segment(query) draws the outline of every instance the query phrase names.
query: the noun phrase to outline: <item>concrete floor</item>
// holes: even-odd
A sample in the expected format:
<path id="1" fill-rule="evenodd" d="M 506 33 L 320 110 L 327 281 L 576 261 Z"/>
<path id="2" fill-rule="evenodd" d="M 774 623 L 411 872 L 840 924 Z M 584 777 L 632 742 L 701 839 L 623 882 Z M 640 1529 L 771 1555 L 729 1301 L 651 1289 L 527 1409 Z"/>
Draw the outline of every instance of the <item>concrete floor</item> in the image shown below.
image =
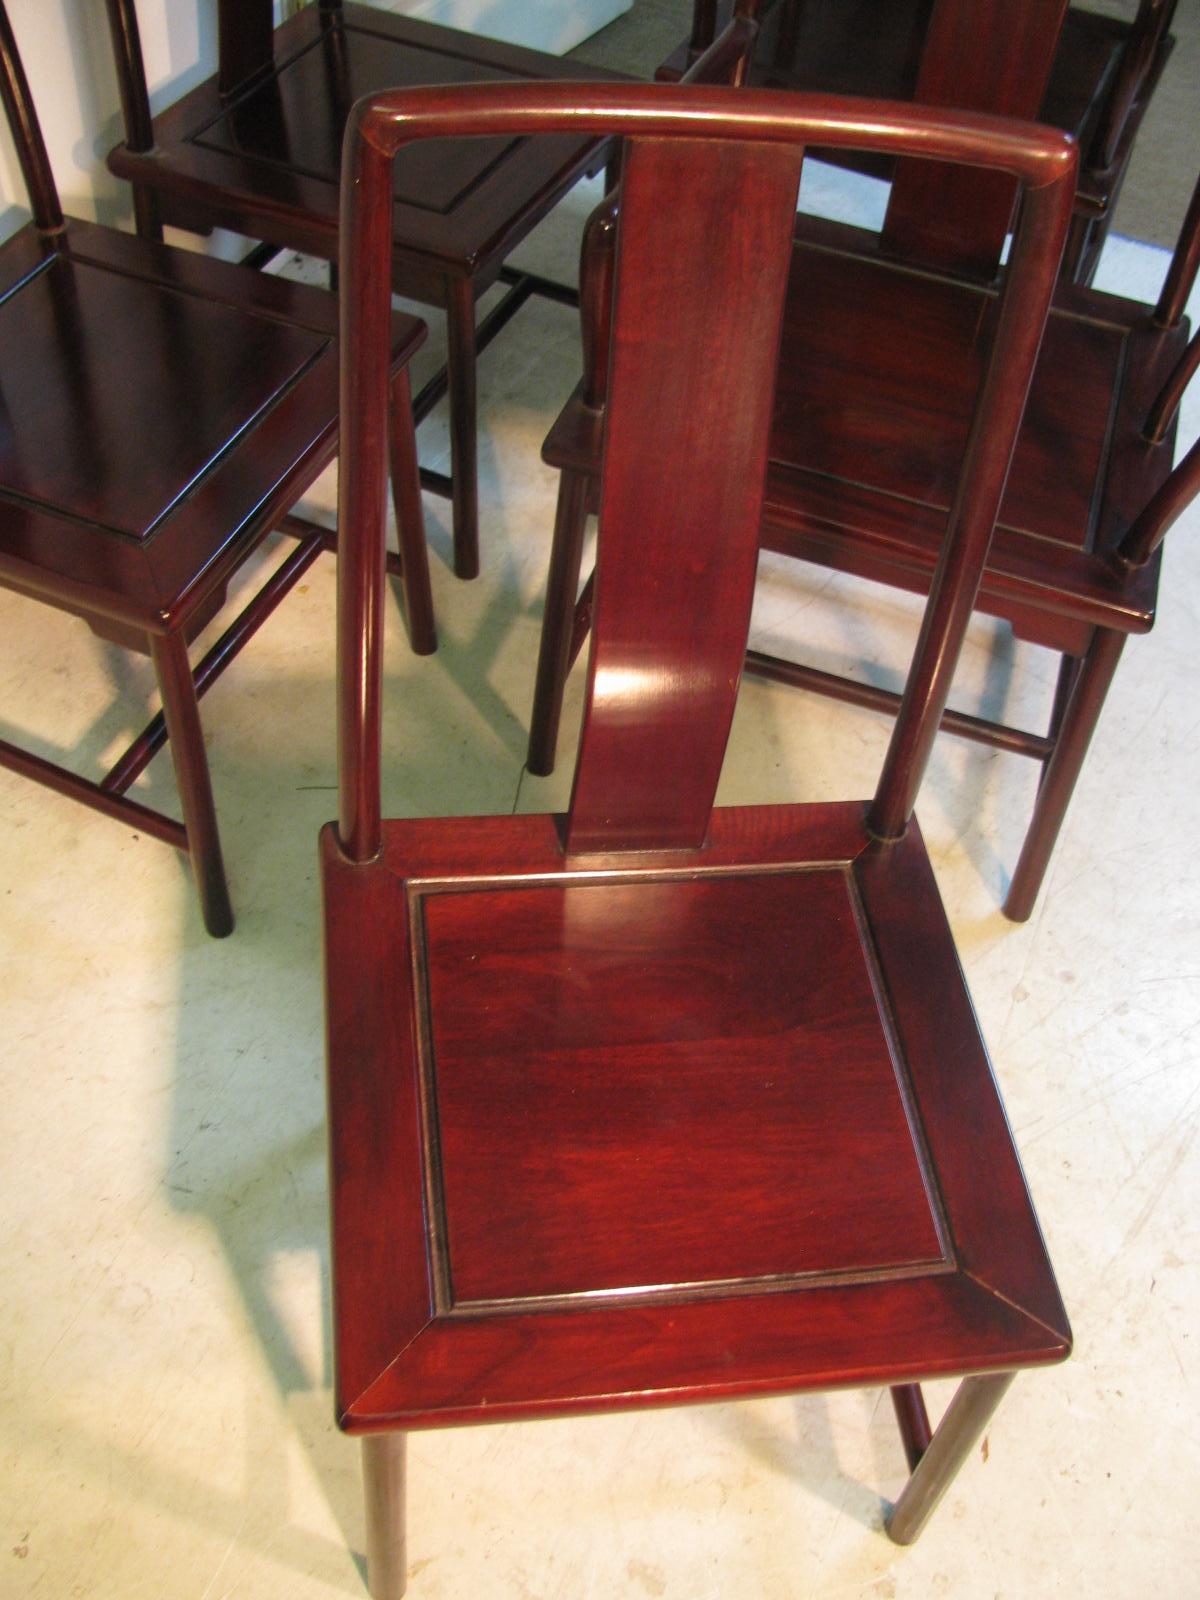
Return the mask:
<path id="1" fill-rule="evenodd" d="M 0 980 L 3 984 L 0 1394 L 0 1595 L 139 1600 L 270 1600 L 363 1595 L 358 1451 L 332 1425 L 316 829 L 334 810 L 333 562 L 322 561 L 203 704 L 238 929 L 223 943 L 204 936 L 186 868 L 171 850 L 0 772 Z M 1200 772 L 1198 768 L 1200 518 L 1193 512 L 1170 539 L 1159 628 L 1127 651 L 1037 914 L 1025 927 L 1006 924 L 997 908 L 1033 799 L 1031 765 L 943 737 L 918 808 L 1077 1335 L 1069 1365 L 1020 1380 L 919 1544 L 900 1551 L 881 1534 L 881 1512 L 905 1474 L 887 1399 L 877 1391 L 417 1436 L 411 1455 L 410 1548 L 412 1600 L 746 1597 L 996 1600 L 1198 1594 L 1196 1354 L 1200 1092 Z M 524 309 L 482 363 L 483 577 L 466 586 L 449 575 L 446 506 L 426 501 L 442 644 L 435 659 L 413 660 L 391 611 L 387 684 L 387 805 L 398 814 L 558 808 L 569 774 L 533 781 L 521 764 L 555 490 L 537 448 L 578 370 L 578 332 L 572 312 L 539 302 Z M 0 728 L 92 770 L 143 717 L 152 694 L 147 667 L 28 601 L 0 594 Z M 727 801 L 845 797 L 869 793 L 889 730 L 884 718 L 751 681 L 742 692 L 721 795 Z M 823 664 L 845 661 L 895 681 L 912 636 L 913 608 L 901 596 L 764 561 L 757 630 Z M 973 628 L 956 700 L 1040 722 L 1049 710 L 1055 663 L 983 621 Z M 578 191 L 530 248 L 538 261 L 567 273 L 592 196 Z M 1106 262 L 1107 284 L 1150 296 L 1165 258 L 1119 243 Z M 146 795 L 174 804 L 166 755 L 144 777 Z M 427 460 L 446 451 L 436 417 L 421 432 Z M 336 478 L 328 474 L 310 508 L 331 518 Z"/>

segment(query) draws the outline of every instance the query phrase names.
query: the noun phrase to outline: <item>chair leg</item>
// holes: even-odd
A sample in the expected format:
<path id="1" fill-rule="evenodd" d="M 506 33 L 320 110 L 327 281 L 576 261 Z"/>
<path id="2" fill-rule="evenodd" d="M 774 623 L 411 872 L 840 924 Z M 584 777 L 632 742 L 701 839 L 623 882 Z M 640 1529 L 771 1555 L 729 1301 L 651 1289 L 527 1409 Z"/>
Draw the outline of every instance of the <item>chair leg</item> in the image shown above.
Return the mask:
<path id="1" fill-rule="evenodd" d="M 561 709 L 570 663 L 570 651 L 587 512 L 587 477 L 564 469 L 560 482 L 533 704 L 527 765 L 530 772 L 544 777 L 553 771 Z"/>
<path id="2" fill-rule="evenodd" d="M 1069 704 L 1081 663 L 1078 657 L 1064 654 L 1061 661 L 1048 730 L 1048 737 L 1053 744 L 1057 742 Z M 1045 781 L 1053 753 L 1053 748 L 1042 762 L 1039 778 L 1039 789 Z"/>
<path id="3" fill-rule="evenodd" d="M 406 1433 L 399 1432 L 364 1436 L 362 1444 L 367 1543 L 368 1587 L 373 1600 L 400 1600 L 405 1592 L 407 1575 L 405 1525 Z"/>
<path id="4" fill-rule="evenodd" d="M 1125 643 L 1125 634 L 1098 629 L 1087 654 L 1076 670 L 1073 688 L 1037 796 L 1033 814 L 1003 907 L 1004 914 L 1012 921 L 1027 921 L 1033 909 L 1073 791 Z"/>
<path id="5" fill-rule="evenodd" d="M 927 1447 L 912 1471 L 905 1487 L 887 1519 L 886 1528 L 890 1538 L 898 1544 L 911 1544 L 916 1539 L 980 1436 L 1015 1375 L 1009 1372 L 966 1379 L 961 1383 Z"/>
<path id="6" fill-rule="evenodd" d="M 460 579 L 471 579 L 479 573 L 475 298 L 473 282 L 468 278 L 449 281 L 447 299 L 448 343 L 448 385 L 451 433 L 452 509 L 455 572 Z"/>
<path id="7" fill-rule="evenodd" d="M 182 808 L 190 856 L 207 931 L 215 937 L 224 937 L 233 930 L 234 920 L 225 877 L 208 767 L 195 688 L 183 635 L 178 631 L 150 638 L 151 654 L 162 698 L 163 712 Z"/>
<path id="8" fill-rule="evenodd" d="M 891 1387 L 891 1395 L 906 1454 L 910 1472 L 914 1470 L 925 1453 L 931 1441 L 932 1433 L 922 1391 L 919 1383 Z"/>
<path id="9" fill-rule="evenodd" d="M 395 375 L 392 385 L 390 428 L 390 470 L 402 571 L 401 581 L 411 648 L 418 656 L 434 653 L 437 644 L 412 411 L 410 379 L 406 368 Z"/>

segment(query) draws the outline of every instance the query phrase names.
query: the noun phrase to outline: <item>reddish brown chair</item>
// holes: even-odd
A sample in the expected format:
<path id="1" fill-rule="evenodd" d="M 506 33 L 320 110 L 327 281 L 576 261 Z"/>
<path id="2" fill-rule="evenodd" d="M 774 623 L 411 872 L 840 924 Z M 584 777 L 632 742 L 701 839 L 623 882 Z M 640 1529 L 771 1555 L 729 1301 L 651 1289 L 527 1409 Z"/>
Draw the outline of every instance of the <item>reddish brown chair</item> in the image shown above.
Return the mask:
<path id="1" fill-rule="evenodd" d="M 336 262 L 339 162 L 346 117 L 356 97 L 396 85 L 562 78 L 600 82 L 613 74 L 365 6 L 318 0 L 274 30 L 272 0 L 218 0 L 219 72 L 152 119 L 133 0 L 107 0 L 125 115 L 126 140 L 109 155 L 110 168 L 135 186 L 139 233 L 158 238 L 163 223 L 206 234 L 217 225 L 265 242 L 264 258 L 286 247 Z M 574 290 L 504 265 L 509 254 L 581 176 L 602 166 L 606 151 L 592 141 L 566 137 L 557 141 L 491 141 L 411 154 L 396 172 L 393 277 L 396 292 L 447 312 L 449 367 L 424 386 L 413 403 L 418 425 L 449 390 L 452 474 L 422 470 L 425 488 L 453 499 L 454 571 L 468 579 L 479 570 L 476 415 L 476 356 L 534 292 L 574 305 Z M 499 279 L 510 286 L 505 298 L 475 327 L 475 302 Z"/>
<path id="2" fill-rule="evenodd" d="M 197 700 L 335 536 L 290 510 L 336 453 L 338 423 L 336 301 L 323 293 L 64 217 L 4 4 L 0 1 L 0 90 L 28 190 L 33 220 L 0 248 L 0 584 L 83 618 L 100 637 L 152 656 L 164 709 L 98 783 L 8 741 L 0 741 L 0 763 L 189 854 L 208 932 L 226 935 L 233 927 Z M 398 316 L 383 335 L 390 372 L 394 479 L 401 532 L 406 603 L 415 650 L 430 651 L 435 643 L 405 363 L 425 336 L 421 322 Z M 296 537 L 298 545 L 192 672 L 187 644 L 223 607 L 227 583 L 270 531 L 278 528 Z M 169 736 L 183 813 L 182 823 L 131 798 L 126 792 Z"/>
<path id="3" fill-rule="evenodd" d="M 1070 1335 L 911 808 L 979 578 L 1069 217 L 1075 154 L 1063 136 L 1033 127 L 898 107 L 713 88 L 491 86 L 382 95 L 355 110 L 347 147 L 342 269 L 345 378 L 339 589 L 341 820 L 323 833 L 337 1408 L 342 1427 L 364 1436 L 372 1594 L 390 1600 L 404 1591 L 403 1454 L 406 1429 L 873 1383 L 892 1385 L 912 1475 L 888 1521 L 894 1540 L 914 1538 L 1017 1369 L 1064 1358 Z M 390 169 L 397 150 L 412 141 L 462 135 L 553 136 L 625 136 L 594 637 L 579 761 L 568 815 L 381 821 L 379 784 L 386 373 L 376 335 L 387 317 Z M 1013 174 L 1027 194 L 937 581 L 879 788 L 872 802 L 712 810 L 745 648 L 755 574 L 770 405 L 804 143 L 945 156 Z M 932 1436 L 918 1382 L 934 1374 L 965 1379 Z"/>
<path id="4" fill-rule="evenodd" d="M 752 86 L 890 97 L 1036 118 L 1071 133 L 1080 144 L 1081 160 L 1074 219 L 1063 261 L 1062 276 L 1085 284 L 1091 281 L 1142 120 L 1174 44 L 1168 30 L 1177 0 L 1141 0 L 1132 23 L 1067 4 L 1062 0 L 786 0 L 764 0 L 762 32 L 747 79 Z M 674 82 L 707 47 L 730 9 L 729 0 L 694 0 L 692 34 L 659 69 L 660 78 Z M 986 205 L 986 195 L 969 189 L 944 214 L 948 228 L 970 227 L 970 214 Z M 890 160 L 831 151 L 829 158 L 886 177 L 892 173 Z"/>
<path id="5" fill-rule="evenodd" d="M 1200 203 L 1193 200 L 1161 299 L 1155 307 L 1072 285 L 1060 285 L 1047 328 L 976 608 L 1009 621 L 1017 636 L 1061 654 L 1058 686 L 1044 734 L 949 709 L 941 724 L 949 731 L 1041 762 L 1043 770 L 1026 838 L 1003 905 L 1010 919 L 1030 916 L 1125 640 L 1154 625 L 1162 537 L 1200 488 L 1200 456 L 1195 448 L 1172 472 L 1177 407 L 1200 356 L 1182 314 L 1200 262 Z M 899 161 L 891 214 L 882 236 L 806 217 L 795 239 L 775 397 L 762 533 L 765 548 L 915 592 L 927 592 L 937 566 L 982 360 L 977 331 L 994 317 L 995 288 L 948 270 L 913 265 L 893 247 L 897 231 L 926 258 L 936 251 L 938 206 L 919 207 L 935 193 L 912 161 Z M 614 198 L 599 209 L 586 234 L 583 270 L 585 377 L 547 438 L 543 454 L 562 474 L 527 762 L 535 774 L 552 771 L 565 678 L 590 625 L 591 585 L 576 600 L 586 516 L 596 507 L 604 429 Z M 752 651 L 750 671 L 862 705 L 894 711 L 901 696 L 886 689 Z M 928 163 L 958 188 L 960 175 Z"/>

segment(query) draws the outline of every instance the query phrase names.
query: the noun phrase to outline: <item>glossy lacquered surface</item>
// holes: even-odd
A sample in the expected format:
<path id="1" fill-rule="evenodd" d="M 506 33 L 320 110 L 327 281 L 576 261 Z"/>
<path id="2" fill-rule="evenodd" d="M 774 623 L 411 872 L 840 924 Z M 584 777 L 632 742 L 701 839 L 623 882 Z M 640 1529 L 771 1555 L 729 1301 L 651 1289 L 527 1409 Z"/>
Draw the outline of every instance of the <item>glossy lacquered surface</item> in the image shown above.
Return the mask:
<path id="1" fill-rule="evenodd" d="M 347 119 L 356 98 L 389 88 L 447 83 L 518 83 L 562 76 L 558 58 L 369 7 L 326 0 L 305 8 L 273 30 L 271 0 L 241 0 L 219 6 L 218 27 L 219 72 L 152 119 L 138 40 L 135 0 L 106 0 L 126 118 L 126 140 L 109 154 L 110 168 L 135 186 L 140 231 L 155 236 L 164 222 L 206 233 L 216 226 L 336 262 L 338 251 L 339 163 Z M 475 301 L 500 275 L 506 257 L 583 173 L 600 169 L 607 153 L 596 141 L 568 135 L 552 142 L 513 138 L 453 141 L 409 151 L 396 166 L 391 274 L 397 292 L 447 310 L 449 341 L 446 372 L 416 398 L 418 422 L 448 390 L 453 474 L 425 472 L 426 486 L 452 498 L 456 572 L 467 579 L 479 570 L 476 423 L 476 358 L 493 334 L 539 285 L 527 281 L 513 290 L 500 321 L 475 328 Z M 572 65 L 572 78 L 603 82 L 612 74 Z M 553 284 L 552 292 L 570 298 L 570 290 Z"/>
<path id="2" fill-rule="evenodd" d="M 367 868 L 346 863 L 331 832 L 324 840 L 340 1413 L 346 1427 L 409 1426 L 915 1376 L 1061 1358 L 1070 1341 L 918 835 L 881 847 L 865 834 L 862 805 L 717 811 L 704 852 L 564 859 L 556 818 L 492 818 L 387 824 L 383 857 Z M 987 1192 L 976 1182 L 987 1150 Z"/>
<path id="3" fill-rule="evenodd" d="M 882 96 L 1034 117 L 1071 133 L 1080 142 L 1081 164 L 1076 214 L 1064 261 L 1064 277 L 1090 282 L 1143 116 L 1171 51 L 1170 24 L 1174 0 L 1143 0 L 1133 22 L 1049 0 L 980 4 L 975 0 L 868 0 L 865 5 L 847 6 L 839 0 L 779 0 L 762 5 L 763 29 L 748 71 L 748 82 L 760 87 Z M 1011 206 L 1011 189 L 967 181 L 957 186 L 953 205 L 928 205 L 924 187 L 931 180 L 939 190 L 947 177 L 931 179 L 910 168 L 901 181 L 910 194 L 893 222 L 896 240 L 939 259 L 988 269 L 995 262 Z M 661 79 L 678 80 L 730 7 L 712 0 L 695 0 L 692 39 L 683 42 L 657 70 Z M 834 159 L 887 177 L 893 164 L 867 156 L 825 152 Z"/>
<path id="4" fill-rule="evenodd" d="M 117 174 L 158 191 L 166 219 L 233 226 L 251 235 L 334 259 L 336 255 L 339 162 L 346 119 L 356 98 L 388 88 L 458 82 L 519 81 L 552 77 L 563 70 L 559 59 L 357 4 L 330 9 L 310 5 L 276 31 L 269 61 L 258 62 L 250 79 L 223 95 L 216 77 L 207 81 L 154 120 L 154 149 L 143 152 L 119 145 L 109 160 Z M 597 158 L 590 141 L 569 138 L 540 145 L 512 138 L 411 152 L 397 168 L 395 227 L 396 289 L 441 304 L 436 288 L 441 275 L 470 276 L 479 290 L 494 279 L 502 258 L 572 180 Z M 584 81 L 604 81 L 609 74 L 573 64 L 572 75 Z M 246 23 L 232 9 L 223 26 L 229 34 Z M 235 9 L 246 14 L 271 10 L 258 1 Z"/>
<path id="5" fill-rule="evenodd" d="M 10 741 L 0 742 L 0 763 L 190 853 L 209 932 L 225 935 L 233 927 L 196 700 L 332 540 L 331 532 L 293 518 L 287 526 L 300 543 L 192 672 L 187 644 L 222 609 L 228 581 L 334 457 L 338 429 L 336 304 L 325 294 L 80 221 L 63 220 L 6 12 L 0 7 L 0 85 L 28 185 L 35 220 L 0 247 L 0 346 L 3 424 L 0 433 L 0 582 L 83 617 L 101 637 L 152 655 L 163 711 L 96 782 Z M 405 365 L 425 335 L 422 323 L 399 316 L 385 333 L 393 385 L 392 464 L 405 514 L 405 582 L 416 647 L 429 650 L 433 637 Z M 183 810 L 183 823 L 125 794 L 165 739 L 169 738 Z"/>
<path id="6" fill-rule="evenodd" d="M 43 240 L 30 228 L 4 244 L 0 263 L 9 291 L 0 306 L 6 353 L 6 395 L 12 417 L 0 453 L 5 506 L 0 563 L 6 577 L 55 592 L 90 589 L 96 609 L 155 631 L 184 623 L 200 573 L 210 582 L 262 524 L 263 501 L 286 511 L 289 488 L 323 468 L 336 447 L 336 305 L 325 295 L 72 220 L 63 234 Z M 411 322 L 402 336 L 410 349 L 420 336 Z"/>
<path id="7" fill-rule="evenodd" d="M 1018 636 L 1063 653 L 1058 690 L 1046 732 L 951 711 L 944 725 L 966 736 L 1054 764 L 1055 778 L 1041 787 L 1005 909 L 1017 921 L 1029 916 L 1126 635 L 1148 631 L 1154 622 L 1163 534 L 1200 488 L 1200 467 L 1194 451 L 1172 472 L 1176 407 L 1198 360 L 1181 309 L 1195 277 L 1200 206 L 1194 199 L 1158 306 L 1153 307 L 1072 285 L 1060 288 L 1049 316 L 975 606 L 1011 623 Z M 994 289 L 955 273 L 914 266 L 876 234 L 806 217 L 796 231 L 775 390 L 761 536 L 765 548 L 919 593 L 926 591 L 942 559 L 961 457 L 989 356 L 998 303 Z M 562 682 L 590 622 L 590 589 L 575 606 L 584 518 L 594 508 L 605 431 L 603 353 L 608 343 L 605 293 L 584 298 L 590 371 L 547 438 L 544 455 L 564 472 L 530 742 L 530 768 L 545 774 L 553 765 Z M 773 677 L 883 709 L 896 708 L 899 696 L 782 659 L 755 654 L 749 665 Z M 611 205 L 605 229 L 590 231 L 584 282 L 601 283 L 612 247 Z"/>
<path id="8" fill-rule="evenodd" d="M 915 1538 L 1005 1388 L 986 1374 L 1063 1358 L 1070 1338 L 911 809 L 980 576 L 1068 220 L 1075 156 L 1062 137 L 1022 125 L 705 87 L 557 87 L 392 93 L 358 110 L 345 156 L 342 278 L 344 380 L 339 589 L 340 820 L 323 835 L 337 1392 L 341 1425 L 358 1433 L 880 1381 L 889 1383 L 914 1473 L 896 1511 L 896 1538 Z M 386 822 L 381 803 L 382 418 L 387 386 L 377 333 L 387 314 L 392 162 L 406 144 L 452 135 L 626 134 L 606 356 L 609 414 L 597 494 L 601 528 L 587 699 L 568 815 Z M 964 158 L 1020 179 L 1027 204 L 996 329 L 997 361 L 968 440 L 951 523 L 901 714 L 872 802 L 713 811 L 747 639 L 802 147 L 816 140 Z M 404 1589 L 403 1511 L 384 1486 L 399 1479 L 400 1446 L 364 1453 L 376 1597 L 391 1600 Z M 953 1372 L 966 1381 L 933 1438 L 916 1378 Z M 712 59 L 736 73 L 738 41 Z"/>
<path id="9" fill-rule="evenodd" d="M 909 1471 L 888 1395 L 873 1387 L 521 1424 L 416 1431 L 407 1439 L 410 1600 L 545 1600 L 546 1591 L 681 1600 L 712 1593 L 763 1600 L 875 1600 L 894 1583 L 896 1600 L 995 1600 L 995 1590 L 1045 1600 L 1189 1589 L 1191 1546 L 1161 1531 L 1188 1528 L 1199 1447 L 1181 1394 L 1199 1378 L 1197 1278 L 1185 1259 L 1200 1148 L 1192 1138 L 1200 858 L 1179 846 L 1200 823 L 1191 734 L 1200 674 L 1187 595 L 1200 583 L 1200 506 L 1172 534 L 1154 634 L 1126 649 L 1034 919 L 1015 926 L 996 907 L 1037 783 L 1034 764 L 950 738 L 940 740 L 916 811 L 1077 1341 L 1070 1361 L 1020 1375 L 919 1540 L 900 1551 L 880 1531 Z M 185 866 L 168 850 L 1 771 L 0 881 L 7 887 L 3 1073 L 6 1141 L 0 1246 L 6 1279 L 9 1390 L 7 1487 L 29 1555 L 6 1555 L 17 1585 L 188 1600 L 209 1582 L 249 1600 L 364 1600 L 367 1542 L 358 1479 L 359 1444 L 334 1428 L 317 830 L 333 813 L 332 624 L 336 562 L 321 558 L 202 707 L 239 932 L 227 941 L 205 939 Z M 570 760 L 547 780 L 521 770 L 557 474 L 536 464 L 540 442 L 578 377 L 579 346 L 569 313 L 537 306 L 519 342 L 531 365 L 481 394 L 490 450 L 481 475 L 484 547 L 512 552 L 463 586 L 436 560 L 439 656 L 413 657 L 397 605 L 386 602 L 385 808 L 389 816 L 563 811 L 570 795 Z M 720 794 L 727 805 L 869 795 L 889 735 L 889 719 L 753 678 L 740 693 Z M 112 653 L 73 620 L 0 591 L 5 638 L 0 715 L 79 750 L 110 706 Z M 765 555 L 755 605 L 758 638 L 798 639 L 822 665 L 871 654 L 876 679 L 900 680 L 917 599 Z M 1003 641 L 1004 626 L 976 616 L 955 686 L 959 705 L 996 702 L 1037 727 L 1053 692 L 1043 651 Z M 565 280 L 600 182 L 567 197 L 562 222 L 531 245 L 531 265 Z M 1105 270 L 1128 296 L 1155 288 L 1155 251 L 1126 245 Z M 333 526 L 337 468 L 329 468 L 305 502 Z M 575 745 L 583 671 L 567 685 L 564 751 Z M 21 678 L 39 639 L 66 671 Z M 127 660 L 131 694 L 153 693 L 145 661 Z M 934 1422 L 953 1381 L 924 1388 Z M 171 777 L 158 763 L 147 776 L 169 807 Z M 1180 424 L 1190 444 L 1200 423 L 1195 397 Z"/>

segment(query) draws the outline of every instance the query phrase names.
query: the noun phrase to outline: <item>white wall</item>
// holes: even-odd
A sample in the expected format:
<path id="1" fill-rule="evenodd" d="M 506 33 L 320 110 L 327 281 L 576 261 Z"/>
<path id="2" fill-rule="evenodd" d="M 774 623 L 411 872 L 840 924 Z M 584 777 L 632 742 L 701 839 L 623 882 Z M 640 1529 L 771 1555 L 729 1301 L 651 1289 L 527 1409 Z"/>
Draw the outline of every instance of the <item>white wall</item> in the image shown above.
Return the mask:
<path id="1" fill-rule="evenodd" d="M 69 212 L 111 223 L 127 222 L 132 216 L 128 188 L 109 175 L 103 163 L 106 153 L 123 135 L 118 92 L 103 0 L 7 0 L 7 9 L 30 82 L 64 207 Z M 153 107 L 157 109 L 216 68 L 215 7 L 202 0 L 139 0 L 138 12 Z M 5 132 L 0 169 L 0 229 L 6 237 L 27 215 L 23 184 Z"/>

